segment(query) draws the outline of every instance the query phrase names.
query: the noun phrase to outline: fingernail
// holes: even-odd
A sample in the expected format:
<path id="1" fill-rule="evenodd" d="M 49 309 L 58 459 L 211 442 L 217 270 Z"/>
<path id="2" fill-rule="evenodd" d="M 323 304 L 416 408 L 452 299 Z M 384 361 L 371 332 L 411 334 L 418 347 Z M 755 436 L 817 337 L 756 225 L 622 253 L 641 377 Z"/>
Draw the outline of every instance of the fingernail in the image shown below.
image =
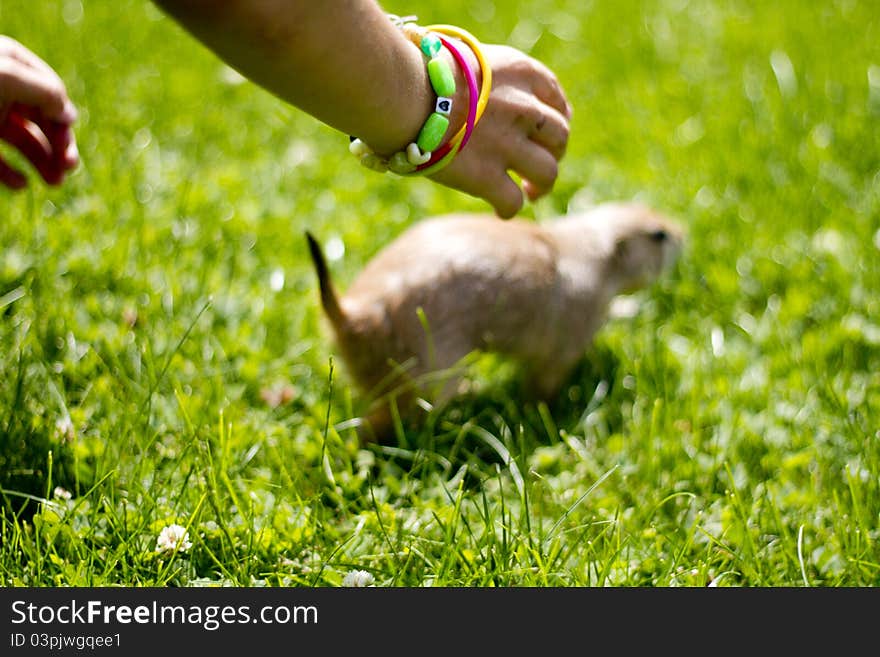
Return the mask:
<path id="1" fill-rule="evenodd" d="M 68 168 L 71 168 L 77 165 L 79 161 L 79 155 L 78 148 L 75 142 L 71 142 L 71 143 L 66 150 L 65 154 L 65 158 Z"/>

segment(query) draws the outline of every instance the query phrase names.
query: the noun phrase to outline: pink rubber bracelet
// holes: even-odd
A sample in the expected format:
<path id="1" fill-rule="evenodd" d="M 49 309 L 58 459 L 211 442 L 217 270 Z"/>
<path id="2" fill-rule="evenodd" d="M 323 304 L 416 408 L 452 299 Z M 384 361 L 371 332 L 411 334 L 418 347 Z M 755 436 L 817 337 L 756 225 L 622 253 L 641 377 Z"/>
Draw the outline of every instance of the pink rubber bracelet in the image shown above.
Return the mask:
<path id="1" fill-rule="evenodd" d="M 478 102 L 479 90 L 474 72 L 468 65 L 467 61 L 459 50 L 444 36 L 438 35 L 444 46 L 451 52 L 463 71 L 468 85 L 469 103 L 468 116 L 466 122 L 466 130 L 464 135 L 461 140 L 461 144 L 459 150 L 465 146 L 468 141 L 475 126 Z"/>
<path id="2" fill-rule="evenodd" d="M 464 133 L 457 147 L 458 153 L 466 145 L 475 126 L 478 102 L 479 91 L 474 73 L 461 53 L 445 36 L 438 35 L 442 44 L 450 51 L 464 73 L 468 88 L 469 99 L 468 112 Z M 416 172 L 421 172 L 432 167 L 438 163 L 456 146 L 451 140 L 433 153 L 431 159 L 426 163 L 417 167 Z"/>

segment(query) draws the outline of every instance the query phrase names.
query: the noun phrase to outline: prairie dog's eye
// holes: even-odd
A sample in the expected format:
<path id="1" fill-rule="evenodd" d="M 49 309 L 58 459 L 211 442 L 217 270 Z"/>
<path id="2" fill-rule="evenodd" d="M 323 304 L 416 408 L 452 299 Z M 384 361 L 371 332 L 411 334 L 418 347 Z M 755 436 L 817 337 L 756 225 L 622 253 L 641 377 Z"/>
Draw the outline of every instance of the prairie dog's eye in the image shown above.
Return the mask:
<path id="1" fill-rule="evenodd" d="M 667 240 L 669 236 L 665 229 L 659 229 L 650 233 L 649 236 L 652 241 L 659 243 L 661 243 Z"/>

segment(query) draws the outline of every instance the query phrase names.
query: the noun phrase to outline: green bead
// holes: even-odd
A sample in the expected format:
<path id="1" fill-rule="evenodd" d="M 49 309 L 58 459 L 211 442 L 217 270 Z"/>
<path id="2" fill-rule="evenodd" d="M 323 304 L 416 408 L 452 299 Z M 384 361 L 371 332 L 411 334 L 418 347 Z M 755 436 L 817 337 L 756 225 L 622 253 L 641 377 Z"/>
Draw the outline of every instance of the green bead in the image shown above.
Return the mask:
<path id="1" fill-rule="evenodd" d="M 402 174 L 411 172 L 416 169 L 416 165 L 409 162 L 407 155 L 403 150 L 394 154 L 389 161 L 388 168 L 395 173 Z"/>
<path id="2" fill-rule="evenodd" d="M 387 167 L 382 158 L 378 155 L 374 153 L 369 153 L 360 158 L 360 164 L 369 169 L 379 172 L 383 172 L 387 170 Z"/>
<path id="3" fill-rule="evenodd" d="M 435 112 L 430 115 L 424 124 L 418 136 L 416 143 L 423 153 L 435 150 L 440 144 L 449 125 L 449 120 L 442 115 Z"/>
<path id="4" fill-rule="evenodd" d="M 420 48 L 424 55 L 430 58 L 432 58 L 441 50 L 442 44 L 438 36 L 429 32 L 421 39 Z"/>
<path id="5" fill-rule="evenodd" d="M 427 69 L 432 86 L 435 92 L 438 96 L 451 97 L 455 95 L 455 81 L 454 76 L 450 67 L 446 61 L 438 58 L 433 58 L 427 64 Z"/>

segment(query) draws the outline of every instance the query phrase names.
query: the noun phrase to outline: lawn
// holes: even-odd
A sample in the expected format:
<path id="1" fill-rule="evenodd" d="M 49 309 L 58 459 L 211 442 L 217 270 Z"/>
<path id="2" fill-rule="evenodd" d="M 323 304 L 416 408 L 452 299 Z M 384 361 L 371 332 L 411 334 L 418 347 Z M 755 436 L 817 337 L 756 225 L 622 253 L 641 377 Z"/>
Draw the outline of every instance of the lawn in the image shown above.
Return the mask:
<path id="1" fill-rule="evenodd" d="M 574 107 L 571 138 L 554 191 L 522 213 L 537 220 L 606 200 L 640 199 L 681 218 L 690 231 L 684 255 L 668 277 L 634 296 L 639 312 L 607 323 L 560 398 L 546 405 L 520 396 L 516 370 L 496 357 L 475 360 L 470 393 L 391 446 L 360 448 L 347 424 L 358 402 L 324 327 L 303 231 L 308 229 L 333 249 L 332 272 L 342 288 L 377 250 L 410 225 L 434 213 L 488 209 L 483 202 L 426 181 L 378 175 L 359 166 L 347 152 L 348 139 L 237 76 L 149 3 L 3 0 L 0 26 L 56 67 L 81 113 L 76 129 L 83 164 L 63 187 L 0 193 L 0 580 L 3 586 L 338 586 L 354 571 L 365 571 L 377 586 L 634 586 L 847 587 L 880 585 L 880 46 L 880 15 L 870 0 L 748 2 L 744 0 L 385 2 L 385 10 L 465 27 L 485 42 L 516 45 L 555 69 Z M 185 526 L 192 546 L 172 555 L 156 544 L 163 527 Z"/>

